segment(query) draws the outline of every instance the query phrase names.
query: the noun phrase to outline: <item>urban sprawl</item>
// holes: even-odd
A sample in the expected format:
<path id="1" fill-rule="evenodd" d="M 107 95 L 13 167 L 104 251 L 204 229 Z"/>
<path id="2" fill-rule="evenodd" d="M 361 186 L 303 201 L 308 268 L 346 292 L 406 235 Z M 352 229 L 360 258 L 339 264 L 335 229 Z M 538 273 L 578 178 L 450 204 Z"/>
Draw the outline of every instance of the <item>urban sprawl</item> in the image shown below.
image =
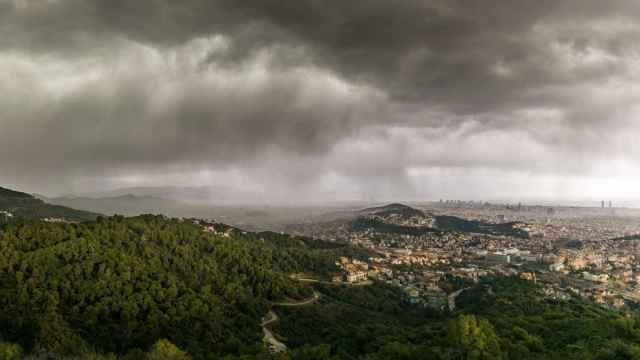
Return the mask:
<path id="1" fill-rule="evenodd" d="M 621 308 L 640 301 L 640 257 L 637 252 L 640 230 L 638 219 L 639 211 L 601 206 L 597 208 L 556 208 L 539 206 L 531 207 L 520 205 L 495 205 L 484 203 L 441 201 L 423 209 L 422 214 L 366 214 L 365 220 L 377 224 L 383 224 L 382 228 L 374 226 L 355 229 L 348 224 L 337 222 L 313 227 L 314 236 L 335 241 L 346 241 L 369 250 L 377 255 L 364 260 L 341 258 L 337 263 L 342 271 L 332 278 L 336 282 L 357 283 L 375 279 L 402 287 L 412 302 L 440 309 L 455 306 L 455 298 L 464 288 L 488 276 L 517 276 L 541 284 L 548 298 L 563 299 L 579 296 L 610 308 Z M 509 224 L 517 235 L 447 231 L 419 232 L 410 229 L 437 229 L 439 215 L 453 216 L 486 224 Z M 387 231 L 386 225 L 392 225 L 405 231 Z M 459 283 L 457 287 L 451 288 L 452 281 Z"/>

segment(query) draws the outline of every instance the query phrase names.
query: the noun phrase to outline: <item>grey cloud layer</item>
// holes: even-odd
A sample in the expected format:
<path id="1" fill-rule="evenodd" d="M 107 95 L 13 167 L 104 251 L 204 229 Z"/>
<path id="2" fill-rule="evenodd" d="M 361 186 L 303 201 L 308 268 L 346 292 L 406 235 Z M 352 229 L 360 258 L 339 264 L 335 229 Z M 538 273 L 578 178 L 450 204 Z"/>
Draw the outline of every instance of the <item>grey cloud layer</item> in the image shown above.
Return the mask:
<path id="1" fill-rule="evenodd" d="M 141 47 L 127 49 L 127 58 L 91 60 L 85 65 L 63 63 L 50 70 L 42 69 L 42 62 L 5 64 L 14 76 L 23 71 L 31 75 L 21 79 L 7 79 L 3 90 L 10 95 L 2 100 L 7 130 L 0 136 L 7 161 L 14 156 L 9 149 L 20 149 L 21 156 L 30 158 L 42 167 L 57 167 L 55 160 L 62 154 L 66 167 L 151 166 L 179 162 L 223 164 L 254 157 L 270 145 L 305 155 L 325 152 L 331 144 L 347 136 L 365 121 L 364 117 L 378 97 L 374 92 L 354 89 L 328 74 L 313 68 L 292 69 L 285 71 L 271 71 L 259 58 L 232 70 L 212 66 L 202 67 L 194 58 L 204 50 L 216 48 L 215 41 L 203 41 L 192 49 L 169 53 Z M 62 79 L 54 78 L 57 71 L 70 72 L 87 65 L 86 73 Z M 54 151 L 42 153 L 42 147 L 33 147 L 33 139 Z M 26 171 L 34 162 L 24 162 Z"/>
<path id="2" fill-rule="evenodd" d="M 271 163 L 296 180 L 338 174 L 367 189 L 370 182 L 409 187 L 407 177 L 413 167 L 481 167 L 519 171 L 525 168 L 561 174 L 587 172 L 593 163 L 612 156 L 638 166 L 633 160 L 640 152 L 633 139 L 639 130 L 633 119 L 638 115 L 640 60 L 640 5 L 635 1 L 566 0 L 562 1 L 472 1 L 416 0 L 326 1 L 160 0 L 138 1 L 112 0 L 0 0 L 0 90 L 7 95 L 0 99 L 0 166 L 13 170 L 0 178 L 16 183 L 28 181 L 33 188 L 47 187 L 32 177 L 43 174 L 74 177 L 100 174 L 155 171 L 164 167 L 209 168 L 239 168 L 250 174 L 263 163 Z M 64 170 L 54 164 L 63 158 Z"/>

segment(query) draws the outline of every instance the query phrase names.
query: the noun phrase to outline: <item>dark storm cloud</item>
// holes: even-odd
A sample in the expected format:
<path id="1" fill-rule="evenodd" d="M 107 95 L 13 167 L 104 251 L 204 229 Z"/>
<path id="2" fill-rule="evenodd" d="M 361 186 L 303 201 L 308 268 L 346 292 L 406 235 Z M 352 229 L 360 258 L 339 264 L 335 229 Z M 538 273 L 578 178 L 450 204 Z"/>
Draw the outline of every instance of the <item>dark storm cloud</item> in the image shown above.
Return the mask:
<path id="1" fill-rule="evenodd" d="M 98 0 L 92 1 L 61 0 L 57 1 L 25 1 L 5 6 L 5 46 L 26 47 L 41 51 L 65 52 L 78 47 L 99 47 L 111 37 L 120 37 L 160 46 L 178 45 L 196 37 L 223 33 L 236 41 L 229 60 L 240 60 L 256 49 L 282 44 L 304 47 L 313 55 L 306 60 L 326 66 L 352 80 L 375 84 L 402 100 L 412 100 L 450 106 L 460 111 L 471 113 L 503 106 L 522 106 L 532 100 L 525 93 L 532 85 L 553 84 L 602 78 L 612 74 L 601 68 L 581 68 L 559 73 L 554 68 L 554 60 L 545 45 L 535 41 L 556 41 L 580 55 L 593 46 L 619 56 L 636 50 L 637 28 L 608 37 L 589 27 L 593 21 L 625 19 L 632 22 L 640 15 L 640 6 L 632 1 L 616 1 L 604 3 L 600 1 L 495 1 L 490 4 L 479 1 L 437 1 L 411 0 L 396 2 L 377 0 L 363 2 L 345 1 L 328 4 L 324 1 L 308 0 L 285 2 L 273 0 L 258 1 L 202 0 L 178 1 L 156 0 L 148 1 Z M 542 31 L 562 27 L 548 39 L 536 39 L 535 26 Z M 515 73 L 510 79 L 490 70 L 501 66 Z"/>
<path id="2" fill-rule="evenodd" d="M 18 165 L 27 170 L 35 165 L 40 170 L 44 167 L 58 168 L 57 159 L 62 158 L 66 168 L 98 169 L 105 167 L 150 167 L 181 163 L 224 165 L 257 157 L 272 145 L 303 156 L 326 152 L 331 144 L 347 136 L 356 128 L 365 124 L 362 119 L 374 106 L 365 102 L 376 101 L 379 97 L 373 92 L 353 93 L 338 80 L 313 68 L 288 71 L 267 71 L 263 62 L 253 62 L 231 70 L 217 67 L 203 69 L 198 62 L 187 64 L 195 54 L 190 51 L 175 63 L 155 62 L 156 58 L 173 56 L 144 49 L 126 51 L 137 54 L 127 60 L 119 60 L 122 64 L 101 63 L 96 69 L 90 63 L 88 72 L 98 72 L 69 85 L 70 89 L 58 89 L 65 94 L 51 93 L 46 87 L 53 85 L 39 79 L 50 75 L 47 71 L 34 79 L 22 79 L 21 91 L 14 91 L 10 88 L 20 84 L 14 83 L 4 89 L 14 95 L 1 100 L 9 127 L 1 136 L 2 157 L 13 158 L 10 149 L 21 149 L 21 155 L 32 160 Z M 33 140 L 39 141 L 39 146 L 33 147 Z M 17 105 L 23 109 L 12 113 Z M 41 67 L 38 62 L 27 66 Z M 42 153 L 43 147 L 52 151 Z M 103 73 L 103 66 L 111 69 Z M 28 99 L 33 103 L 19 102 Z"/>
<path id="3" fill-rule="evenodd" d="M 578 173 L 591 167 L 586 158 L 598 160 L 611 156 L 626 160 L 639 153 L 627 137 L 639 129 L 633 121 L 640 95 L 637 83 L 639 72 L 640 5 L 635 1 L 564 0 L 560 1 L 478 1 L 410 0 L 330 1 L 159 0 L 137 1 L 114 0 L 0 0 L 0 90 L 9 95 L 1 99 L 0 165 L 14 170 L 3 177 L 17 183 L 38 174 L 56 174 L 64 177 L 133 172 L 161 172 L 162 167 L 239 168 L 249 173 L 268 162 L 295 179 L 308 179 L 333 173 L 363 184 L 368 181 L 408 186 L 410 169 L 423 167 L 488 168 L 519 171 L 526 168 L 555 173 Z M 616 146 L 605 146 L 604 133 L 617 138 Z"/>

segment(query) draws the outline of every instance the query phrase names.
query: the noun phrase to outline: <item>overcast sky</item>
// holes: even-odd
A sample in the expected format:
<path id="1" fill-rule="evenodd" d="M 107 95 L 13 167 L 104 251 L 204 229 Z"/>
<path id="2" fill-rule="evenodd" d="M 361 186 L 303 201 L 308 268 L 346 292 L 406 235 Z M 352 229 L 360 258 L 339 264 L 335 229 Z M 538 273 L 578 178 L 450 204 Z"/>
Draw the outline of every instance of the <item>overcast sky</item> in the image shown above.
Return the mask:
<path id="1" fill-rule="evenodd" d="M 96 191 L 109 188 L 158 185 L 226 185 L 253 191 L 268 201 L 307 201 L 367 199 L 561 199 L 640 198 L 640 3 L 636 0 L 457 0 L 139 0 L 0 0 L 0 185 L 52 195 Z"/>

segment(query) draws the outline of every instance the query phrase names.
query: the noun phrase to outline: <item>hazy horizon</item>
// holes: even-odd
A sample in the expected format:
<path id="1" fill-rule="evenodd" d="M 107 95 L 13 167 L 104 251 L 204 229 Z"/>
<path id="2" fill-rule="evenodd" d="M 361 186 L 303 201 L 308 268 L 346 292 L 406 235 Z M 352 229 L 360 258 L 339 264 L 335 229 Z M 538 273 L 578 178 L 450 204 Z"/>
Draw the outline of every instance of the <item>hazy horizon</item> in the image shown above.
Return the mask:
<path id="1" fill-rule="evenodd" d="M 255 198 L 255 194 L 248 193 L 244 198 L 236 197 L 228 197 L 221 200 L 222 191 L 234 190 L 233 188 L 211 187 L 204 186 L 190 187 L 169 186 L 165 187 L 159 186 L 142 186 L 138 187 L 126 187 L 101 189 L 95 192 L 80 193 L 50 194 L 35 193 L 35 195 L 43 196 L 50 199 L 63 198 L 75 198 L 104 199 L 124 197 L 130 195 L 180 201 L 186 204 L 196 204 L 204 206 L 231 206 L 262 207 L 266 206 L 285 207 L 307 206 L 328 207 L 380 205 L 394 203 L 422 204 L 446 202 L 467 202 L 512 205 L 520 204 L 527 206 L 587 207 L 600 208 L 605 201 L 605 208 L 609 208 L 611 201 L 611 206 L 615 208 L 640 208 L 640 199 L 618 198 L 560 198 L 524 197 L 502 198 L 498 197 L 486 198 L 378 198 L 363 199 L 345 198 L 338 200 L 327 200 L 309 201 L 305 199 L 288 201 Z M 180 197 L 185 191 L 189 196 Z M 203 197 L 202 195 L 212 196 L 211 198 Z"/>

